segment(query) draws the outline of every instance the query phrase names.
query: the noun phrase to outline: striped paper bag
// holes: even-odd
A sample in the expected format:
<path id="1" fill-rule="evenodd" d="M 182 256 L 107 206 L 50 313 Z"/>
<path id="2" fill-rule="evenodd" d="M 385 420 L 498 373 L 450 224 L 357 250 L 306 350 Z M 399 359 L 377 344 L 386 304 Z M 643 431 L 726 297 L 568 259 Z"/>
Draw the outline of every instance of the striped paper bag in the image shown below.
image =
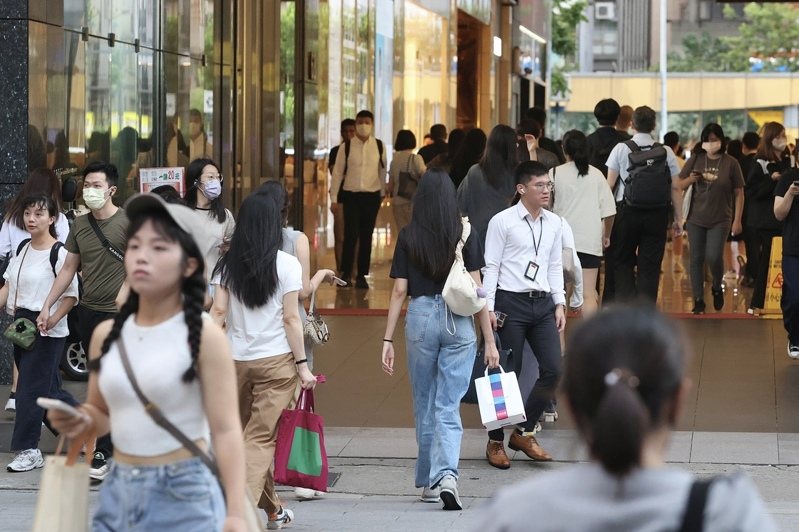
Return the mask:
<path id="1" fill-rule="evenodd" d="M 489 374 L 487 368 L 483 377 L 476 379 L 475 383 L 482 423 L 488 431 L 521 423 L 526 421 L 526 416 L 524 406 L 515 372 L 505 372 L 500 365 L 501 372 Z"/>

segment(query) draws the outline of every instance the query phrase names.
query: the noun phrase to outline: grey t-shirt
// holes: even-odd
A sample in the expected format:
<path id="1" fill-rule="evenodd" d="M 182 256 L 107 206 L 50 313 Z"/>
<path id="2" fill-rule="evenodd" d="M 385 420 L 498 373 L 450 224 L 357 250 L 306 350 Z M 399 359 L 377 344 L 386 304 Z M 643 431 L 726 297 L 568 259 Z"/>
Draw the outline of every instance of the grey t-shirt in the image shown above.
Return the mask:
<path id="1" fill-rule="evenodd" d="M 503 182 L 499 189 L 492 187 L 479 164 L 475 164 L 470 169 L 458 188 L 457 193 L 457 201 L 462 215 L 469 217 L 473 232 L 479 237 L 482 249 L 485 249 L 485 239 L 489 222 L 493 216 L 510 206 L 515 193 L 515 185 L 512 175 L 503 176 Z"/>
<path id="2" fill-rule="evenodd" d="M 539 532 L 571 531 L 592 532 L 662 532 L 679 530 L 682 521 L 690 488 L 694 478 L 691 473 L 675 468 L 637 469 L 621 482 L 610 475 L 598 464 L 586 463 L 539 475 L 520 484 L 502 489 L 492 501 L 477 514 L 480 518 L 473 528 L 473 532 L 525 532 L 532 530 Z M 741 472 L 715 479 L 710 489 L 705 510 L 704 531 L 709 532 L 756 532 L 772 532 L 777 528 L 749 477 Z"/>

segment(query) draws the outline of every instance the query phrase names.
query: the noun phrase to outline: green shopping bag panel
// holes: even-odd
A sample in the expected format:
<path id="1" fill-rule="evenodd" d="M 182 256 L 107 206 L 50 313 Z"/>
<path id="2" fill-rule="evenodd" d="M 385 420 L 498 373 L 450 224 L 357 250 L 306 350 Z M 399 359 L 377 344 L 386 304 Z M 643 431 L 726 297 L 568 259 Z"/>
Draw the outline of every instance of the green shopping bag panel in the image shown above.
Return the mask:
<path id="1" fill-rule="evenodd" d="M 319 434 L 301 427 L 295 427 L 287 469 L 311 476 L 319 476 L 323 468 L 323 462 Z"/>

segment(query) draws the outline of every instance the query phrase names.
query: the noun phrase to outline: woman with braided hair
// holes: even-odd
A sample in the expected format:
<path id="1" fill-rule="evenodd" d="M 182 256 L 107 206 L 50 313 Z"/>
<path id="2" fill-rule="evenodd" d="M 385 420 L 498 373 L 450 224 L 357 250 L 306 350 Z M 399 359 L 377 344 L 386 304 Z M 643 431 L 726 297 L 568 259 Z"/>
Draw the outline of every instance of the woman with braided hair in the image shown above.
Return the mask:
<path id="1" fill-rule="evenodd" d="M 220 325 L 225 325 L 232 347 L 239 392 L 239 411 L 244 431 L 247 485 L 261 508 L 268 513 L 268 529 L 279 529 L 293 520 L 293 511 L 283 508 L 275 490 L 272 468 L 278 423 L 281 413 L 292 402 L 298 382 L 305 389 L 314 388 L 316 379 L 309 369 L 303 341 L 302 323 L 299 311 L 299 293 L 303 290 L 302 267 L 297 258 L 281 250 L 283 242 L 282 203 L 267 195 L 256 193 L 245 198 L 240 208 L 237 225 L 227 252 L 219 261 L 212 282 L 215 286 L 215 295 L 211 311 L 212 318 Z"/>
<path id="2" fill-rule="evenodd" d="M 52 410 L 48 414 L 55 427 L 71 438 L 83 439 L 113 431 L 115 447 L 114 465 L 102 486 L 92 530 L 161 530 L 184 531 L 205 530 L 244 531 L 244 446 L 236 410 L 236 380 L 229 347 L 222 329 L 201 315 L 206 286 L 203 256 L 188 231 L 192 216 L 188 207 L 166 203 L 156 195 L 146 194 L 134 197 L 125 205 L 130 221 L 124 265 L 130 289 L 129 297 L 113 320 L 104 321 L 95 330 L 89 348 L 91 372 L 86 403 L 79 407 L 79 417 Z M 179 431 L 204 452 L 213 446 L 221 479 L 217 480 L 205 463 L 172 435 Z M 162 414 L 178 431 L 169 431 L 159 426 L 144 405 L 142 394 L 160 409 Z M 220 487 L 220 481 L 228 497 L 226 506 Z"/>

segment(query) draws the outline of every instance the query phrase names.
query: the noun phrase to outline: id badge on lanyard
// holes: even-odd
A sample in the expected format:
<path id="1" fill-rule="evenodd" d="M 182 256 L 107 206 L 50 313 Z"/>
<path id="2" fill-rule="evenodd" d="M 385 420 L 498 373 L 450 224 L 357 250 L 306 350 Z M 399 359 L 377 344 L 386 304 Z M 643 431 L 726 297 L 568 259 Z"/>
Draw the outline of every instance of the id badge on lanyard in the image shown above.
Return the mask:
<path id="1" fill-rule="evenodd" d="M 530 229 L 533 242 L 533 246 L 536 258 L 528 263 L 524 276 L 531 281 L 535 281 L 539 270 L 538 255 L 539 248 L 541 244 L 543 232 L 543 215 L 541 215 L 539 223 L 540 225 L 538 240 L 536 241 L 534 230 L 527 219 L 525 217 L 525 221 Z"/>

